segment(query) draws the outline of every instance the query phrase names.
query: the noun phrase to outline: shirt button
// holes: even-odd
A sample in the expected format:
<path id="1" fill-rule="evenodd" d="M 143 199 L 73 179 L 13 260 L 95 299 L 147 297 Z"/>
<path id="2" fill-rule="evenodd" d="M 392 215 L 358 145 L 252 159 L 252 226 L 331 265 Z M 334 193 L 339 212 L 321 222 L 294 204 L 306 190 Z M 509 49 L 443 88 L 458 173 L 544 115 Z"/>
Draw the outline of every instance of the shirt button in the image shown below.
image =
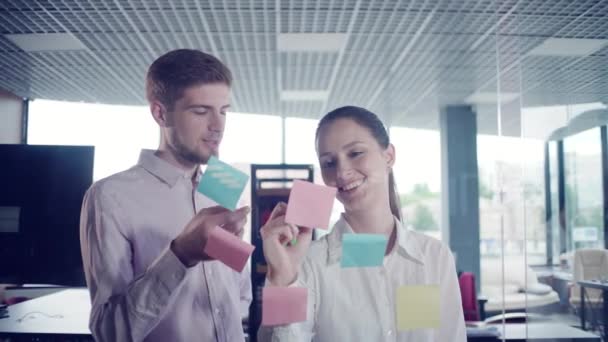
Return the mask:
<path id="1" fill-rule="evenodd" d="M 215 309 L 215 313 L 218 315 L 222 314 L 220 313 L 222 312 L 218 309 Z"/>
<path id="2" fill-rule="evenodd" d="M 393 331 L 392 330 L 388 330 L 387 333 L 388 336 L 392 336 Z"/>

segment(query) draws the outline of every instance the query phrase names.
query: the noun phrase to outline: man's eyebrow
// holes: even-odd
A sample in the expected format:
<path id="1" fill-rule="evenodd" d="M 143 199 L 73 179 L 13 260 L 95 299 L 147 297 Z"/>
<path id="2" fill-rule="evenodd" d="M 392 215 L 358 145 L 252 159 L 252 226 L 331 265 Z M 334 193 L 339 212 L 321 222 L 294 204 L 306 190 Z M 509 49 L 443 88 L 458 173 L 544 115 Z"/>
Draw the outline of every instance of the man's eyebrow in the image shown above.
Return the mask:
<path id="1" fill-rule="evenodd" d="M 194 104 L 186 107 L 186 109 L 194 109 L 201 108 L 208 109 L 212 109 L 212 106 L 205 105 L 201 104 Z"/>
<path id="2" fill-rule="evenodd" d="M 208 110 L 213 109 L 213 106 L 201 104 L 193 104 L 186 107 L 186 110 L 191 109 L 203 108 Z M 230 106 L 229 104 L 221 107 L 221 109 L 225 109 L 230 108 Z"/>

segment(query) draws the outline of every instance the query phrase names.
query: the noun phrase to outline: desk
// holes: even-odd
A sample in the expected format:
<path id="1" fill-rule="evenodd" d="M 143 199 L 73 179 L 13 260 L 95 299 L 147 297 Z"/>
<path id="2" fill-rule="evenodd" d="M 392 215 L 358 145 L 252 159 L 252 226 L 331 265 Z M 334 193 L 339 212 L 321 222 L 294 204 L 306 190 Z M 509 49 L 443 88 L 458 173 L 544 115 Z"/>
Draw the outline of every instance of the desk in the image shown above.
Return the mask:
<path id="1" fill-rule="evenodd" d="M 7 307 L 10 317 L 0 319 L 0 337 L 5 337 L 18 339 L 46 337 L 45 339 L 61 341 L 65 339 L 72 341 L 93 341 L 88 327 L 89 315 L 91 307 L 89 293 L 86 288 L 71 288 Z"/>
<path id="2" fill-rule="evenodd" d="M 9 318 L 0 319 L 0 341 L 4 338 L 8 338 L 12 341 L 32 340 L 39 341 L 66 341 L 75 342 L 94 341 L 88 326 L 91 306 L 88 288 L 70 288 L 58 292 L 13 305 L 8 307 Z"/>
<path id="3" fill-rule="evenodd" d="M 554 323 L 519 323 L 515 324 L 511 323 L 504 324 L 504 340 L 513 342 L 518 341 L 543 341 L 547 342 L 551 341 L 592 342 L 601 342 L 600 337 L 591 333 L 564 324 Z M 468 342 L 502 341 L 502 336 L 494 339 L 484 338 L 468 338 Z M 503 334 L 503 329 L 502 325 L 496 325 L 499 331 Z"/>
<path id="4" fill-rule="evenodd" d="M 579 281 L 576 283 L 580 286 L 581 306 L 581 326 L 584 331 L 585 327 L 585 288 L 592 288 L 602 290 L 603 296 L 603 310 L 603 325 L 604 329 L 608 328 L 608 282 L 602 282 L 598 280 L 585 280 L 583 281 Z"/>

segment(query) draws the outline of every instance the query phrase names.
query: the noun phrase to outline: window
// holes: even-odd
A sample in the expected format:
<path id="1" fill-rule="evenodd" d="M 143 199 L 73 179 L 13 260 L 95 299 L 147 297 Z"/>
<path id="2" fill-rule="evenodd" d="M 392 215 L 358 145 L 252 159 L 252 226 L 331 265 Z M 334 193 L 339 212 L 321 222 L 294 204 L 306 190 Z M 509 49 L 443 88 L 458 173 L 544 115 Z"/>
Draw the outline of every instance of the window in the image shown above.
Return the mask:
<path id="1" fill-rule="evenodd" d="M 441 238 L 441 179 L 441 152 L 439 131 L 416 129 L 401 127 L 391 127 L 390 132 L 391 139 L 396 149 L 396 160 L 393 170 L 401 201 L 404 221 L 407 225 L 416 230 L 439 239 Z"/>
<path id="2" fill-rule="evenodd" d="M 603 197 L 601 145 L 600 127 L 587 130 L 564 139 L 565 196 L 566 214 L 566 250 L 570 251 L 581 248 L 603 248 L 604 234 Z"/>
<path id="3" fill-rule="evenodd" d="M 28 143 L 42 145 L 95 145 L 94 180 L 98 180 L 112 174 L 126 169 L 136 164 L 141 148 L 154 149 L 158 147 L 160 135 L 158 127 L 146 106 L 123 106 L 67 102 L 43 100 L 35 100 L 30 103 L 28 129 Z"/>
<path id="4" fill-rule="evenodd" d="M 220 149 L 220 159 L 230 164 L 243 163 L 248 165 L 252 163 L 265 164 L 263 163 L 272 164 L 281 163 L 281 117 L 270 115 L 235 113 L 227 113 L 224 137 Z"/>
<path id="5" fill-rule="evenodd" d="M 546 239 L 544 181 L 544 144 L 542 140 L 513 137 L 479 135 L 477 141 L 478 151 L 480 223 L 480 252 L 483 257 L 500 257 L 502 250 L 508 256 L 523 256 L 527 252 L 528 264 L 546 264 Z"/>
<path id="6" fill-rule="evenodd" d="M 295 164 L 311 164 L 318 166 L 318 160 L 315 148 L 315 136 L 318 120 L 313 119 L 293 118 L 289 117 L 285 119 L 285 133 L 286 163 Z M 320 175 L 320 172 L 315 171 L 315 176 Z"/>

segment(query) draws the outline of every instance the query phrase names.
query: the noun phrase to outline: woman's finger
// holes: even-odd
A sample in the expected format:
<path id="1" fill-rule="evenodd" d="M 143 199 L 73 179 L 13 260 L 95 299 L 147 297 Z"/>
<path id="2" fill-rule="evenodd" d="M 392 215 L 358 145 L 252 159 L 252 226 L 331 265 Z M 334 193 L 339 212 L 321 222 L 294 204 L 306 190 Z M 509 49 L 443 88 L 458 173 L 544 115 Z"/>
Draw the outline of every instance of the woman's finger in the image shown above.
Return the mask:
<path id="1" fill-rule="evenodd" d="M 289 226 L 293 235 L 295 241 L 299 235 L 299 229 L 296 225 L 290 224 L 289 225 Z"/>
<path id="2" fill-rule="evenodd" d="M 278 216 L 276 217 L 268 220 L 264 226 L 260 229 L 260 234 L 262 237 L 263 240 L 265 236 L 271 230 L 275 227 L 277 227 L 285 225 L 284 218 L 286 217 L 282 216 Z"/>
<path id="3" fill-rule="evenodd" d="M 295 236 L 290 226 L 285 225 L 270 227 L 264 231 L 263 236 L 263 240 L 272 239 L 276 239 L 282 244 L 292 240 Z"/>
<path id="4" fill-rule="evenodd" d="M 268 220 L 269 221 L 270 221 L 277 217 L 285 214 L 286 212 L 287 204 L 283 202 L 279 202 L 274 208 Z"/>

